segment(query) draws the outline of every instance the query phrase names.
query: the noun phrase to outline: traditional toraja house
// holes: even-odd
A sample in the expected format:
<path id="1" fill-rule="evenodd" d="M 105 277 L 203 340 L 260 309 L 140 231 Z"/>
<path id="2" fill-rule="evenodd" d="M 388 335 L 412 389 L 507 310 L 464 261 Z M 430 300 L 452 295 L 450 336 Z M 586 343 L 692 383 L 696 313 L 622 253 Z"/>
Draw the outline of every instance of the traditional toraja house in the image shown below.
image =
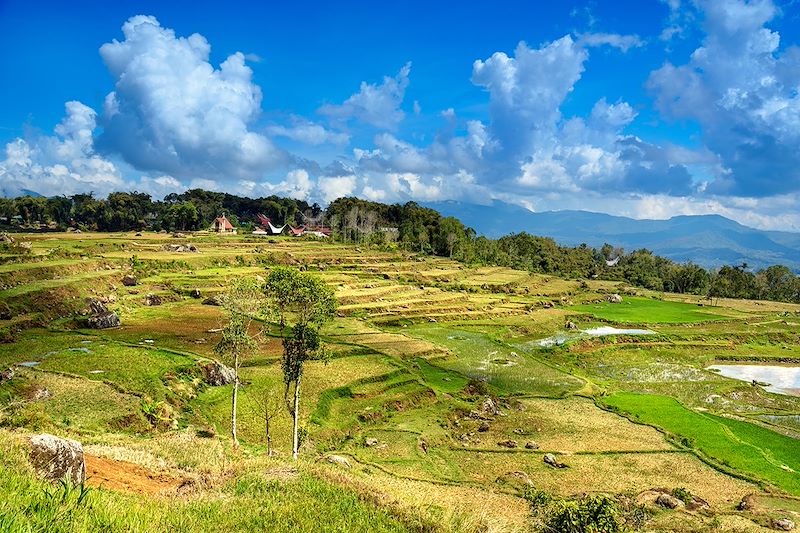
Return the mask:
<path id="1" fill-rule="evenodd" d="M 271 220 L 267 217 L 262 214 L 257 214 L 257 223 L 259 224 L 260 228 L 253 232 L 254 234 L 271 235 L 278 235 L 282 234 L 287 225 L 285 224 L 279 227 L 272 224 Z"/>
<path id="2" fill-rule="evenodd" d="M 237 234 L 236 230 L 224 214 L 220 217 L 216 218 L 212 226 L 211 231 L 218 233 L 227 234 Z"/>

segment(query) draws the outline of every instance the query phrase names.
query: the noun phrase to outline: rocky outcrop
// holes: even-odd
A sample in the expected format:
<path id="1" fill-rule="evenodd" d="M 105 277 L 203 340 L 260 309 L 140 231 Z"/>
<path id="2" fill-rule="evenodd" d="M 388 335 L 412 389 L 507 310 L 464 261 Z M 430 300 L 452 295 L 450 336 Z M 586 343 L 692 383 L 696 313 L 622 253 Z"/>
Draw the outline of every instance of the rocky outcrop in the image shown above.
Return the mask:
<path id="1" fill-rule="evenodd" d="M 177 252 L 181 253 L 188 252 L 199 252 L 198 248 L 193 244 L 172 244 L 168 243 L 163 245 L 162 250 L 170 252 Z"/>
<path id="2" fill-rule="evenodd" d="M 670 494 L 663 493 L 658 496 L 656 503 L 661 506 L 666 508 L 673 509 L 683 505 L 682 501 L 676 497 Z"/>
<path id="3" fill-rule="evenodd" d="M 121 325 L 120 319 L 115 312 L 103 312 L 89 317 L 88 322 L 89 326 L 94 329 L 104 329 L 118 327 Z"/>
<path id="4" fill-rule="evenodd" d="M 121 323 L 119 317 L 113 312 L 109 311 L 103 302 L 97 299 L 89 299 L 87 303 L 88 303 L 91 315 L 88 319 L 88 326 L 94 329 L 106 329 L 120 326 Z"/>
<path id="5" fill-rule="evenodd" d="M 232 384 L 235 382 L 236 376 L 235 370 L 219 362 L 215 361 L 202 366 L 206 384 L 213 386 L 222 386 Z"/>
<path id="6" fill-rule="evenodd" d="M 483 413 L 495 416 L 501 413 L 500 412 L 496 403 L 491 397 L 487 397 L 484 401 L 481 408 Z"/>
<path id="7" fill-rule="evenodd" d="M 29 455 L 31 463 L 38 474 L 47 479 L 55 481 L 66 479 L 74 485 L 82 484 L 86 477 L 86 472 L 83 449 L 81 444 L 75 440 L 64 439 L 47 434 L 34 435 L 30 440 L 31 450 Z"/>
<path id="8" fill-rule="evenodd" d="M 618 294 L 611 294 L 606 297 L 606 301 L 609 303 L 615 304 L 624 302 L 623 301 L 623 297 Z"/>

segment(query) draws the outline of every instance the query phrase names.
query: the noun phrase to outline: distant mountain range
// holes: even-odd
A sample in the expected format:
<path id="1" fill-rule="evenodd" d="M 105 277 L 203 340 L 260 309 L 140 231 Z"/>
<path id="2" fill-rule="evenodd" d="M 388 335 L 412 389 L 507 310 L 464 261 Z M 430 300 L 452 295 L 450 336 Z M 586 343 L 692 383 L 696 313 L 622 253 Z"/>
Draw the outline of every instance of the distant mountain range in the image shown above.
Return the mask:
<path id="1" fill-rule="evenodd" d="M 756 270 L 775 264 L 783 264 L 800 273 L 800 233 L 759 230 L 745 226 L 719 215 L 676 216 L 666 220 L 642 220 L 585 211 L 566 211 L 532 212 L 522 207 L 496 201 L 490 206 L 448 201 L 424 204 L 447 216 L 454 216 L 481 235 L 494 238 L 522 231 L 555 239 L 559 244 L 573 246 L 584 243 L 597 248 L 606 243 L 623 248 L 627 251 L 644 248 L 679 262 L 691 261 L 708 268 L 745 262 Z"/>

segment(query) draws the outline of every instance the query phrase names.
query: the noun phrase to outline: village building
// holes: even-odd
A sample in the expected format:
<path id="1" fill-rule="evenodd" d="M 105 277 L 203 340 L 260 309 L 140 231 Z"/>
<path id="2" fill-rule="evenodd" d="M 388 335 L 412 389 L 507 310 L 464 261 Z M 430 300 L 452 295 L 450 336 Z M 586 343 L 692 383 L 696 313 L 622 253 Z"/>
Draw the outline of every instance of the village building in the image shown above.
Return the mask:
<path id="1" fill-rule="evenodd" d="M 220 217 L 216 218 L 212 226 L 211 231 L 216 233 L 225 234 L 235 234 L 238 232 L 224 214 Z"/>

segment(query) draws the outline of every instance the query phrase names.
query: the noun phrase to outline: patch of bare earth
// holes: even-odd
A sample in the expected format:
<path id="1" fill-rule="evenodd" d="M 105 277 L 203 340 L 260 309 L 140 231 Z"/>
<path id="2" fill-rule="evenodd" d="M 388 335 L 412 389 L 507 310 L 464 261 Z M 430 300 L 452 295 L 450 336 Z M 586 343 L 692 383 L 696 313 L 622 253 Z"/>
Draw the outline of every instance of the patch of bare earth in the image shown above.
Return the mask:
<path id="1" fill-rule="evenodd" d="M 87 455 L 85 456 L 87 483 L 91 487 L 153 495 L 176 489 L 181 485 L 182 480 L 160 472 L 156 472 L 135 464 L 116 460 Z"/>

